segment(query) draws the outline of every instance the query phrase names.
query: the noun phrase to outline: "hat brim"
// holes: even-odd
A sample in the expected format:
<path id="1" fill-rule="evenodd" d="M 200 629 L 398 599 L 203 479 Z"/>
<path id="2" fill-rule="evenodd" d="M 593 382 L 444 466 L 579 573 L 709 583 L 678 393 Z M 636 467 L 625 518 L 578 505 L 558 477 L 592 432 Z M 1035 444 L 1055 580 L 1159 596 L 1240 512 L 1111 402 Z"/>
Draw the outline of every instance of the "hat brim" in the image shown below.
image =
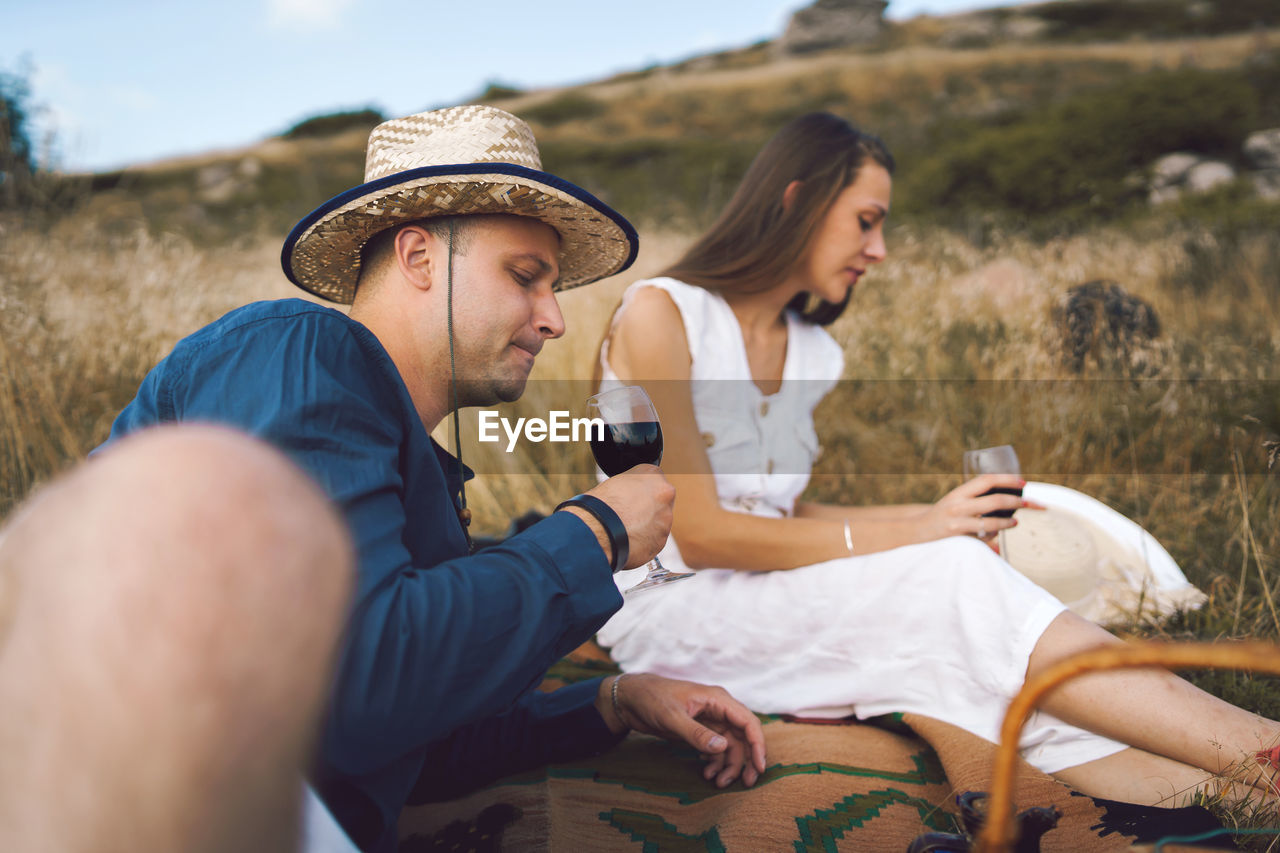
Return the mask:
<path id="1" fill-rule="evenodd" d="M 1137 556 L 1150 571 L 1158 589 L 1167 591 L 1189 587 L 1190 583 L 1177 563 L 1156 538 L 1135 522 L 1095 498 L 1073 489 L 1056 484 L 1031 481 L 1026 484 L 1023 493 L 1025 499 L 1047 506 L 1068 511 L 1092 526 L 1094 536 L 1105 536 L 1122 548 Z"/>
<path id="2" fill-rule="evenodd" d="M 1153 536 L 1135 522 L 1090 496 L 1056 484 L 1029 481 L 1024 489 L 1023 496 L 1076 525 L 1092 542 L 1097 561 L 1092 590 L 1077 601 L 1066 603 L 1077 615 L 1101 624 L 1115 626 L 1150 620 L 1159 622 L 1180 610 L 1196 610 L 1207 600 L 1205 594 L 1191 584 L 1173 558 Z M 1038 558 L 1034 548 L 1020 556 L 1019 545 L 1012 540 L 1020 530 L 1031 534 L 1031 528 L 1020 525 L 1012 530 L 1006 541 L 1009 551 L 1007 557 L 1015 568 L 1034 580 L 1046 566 Z M 1039 511 L 1019 510 L 1017 517 Z"/>
<path id="3" fill-rule="evenodd" d="M 286 238 L 281 255 L 282 268 L 290 281 L 307 291 L 334 302 L 348 304 L 353 300 L 360 267 L 360 252 L 371 236 L 398 223 L 436 216 L 487 214 L 509 214 L 533 217 L 553 227 L 560 234 L 559 277 L 555 290 L 563 290 L 589 283 L 625 270 L 634 262 L 638 249 L 638 236 L 633 226 L 620 214 L 582 188 L 544 172 L 507 163 L 467 163 L 405 170 L 358 186 L 326 201 L 301 220 Z"/>

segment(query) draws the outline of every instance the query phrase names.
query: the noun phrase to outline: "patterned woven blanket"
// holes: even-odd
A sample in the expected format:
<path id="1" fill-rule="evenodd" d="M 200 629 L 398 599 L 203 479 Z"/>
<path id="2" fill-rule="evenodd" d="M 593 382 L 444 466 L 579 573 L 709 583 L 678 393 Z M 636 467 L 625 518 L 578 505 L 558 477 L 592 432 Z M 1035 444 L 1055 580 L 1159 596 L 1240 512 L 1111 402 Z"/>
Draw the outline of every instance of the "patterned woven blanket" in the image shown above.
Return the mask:
<path id="1" fill-rule="evenodd" d="M 986 790 L 994 757 L 993 745 L 946 723 L 914 715 L 898 715 L 871 723 L 805 721 L 763 716 L 768 752 L 768 770 L 751 790 L 736 784 L 722 791 L 701 779 L 699 758 L 693 749 L 648 736 L 631 734 L 618 748 L 598 757 L 508 778 L 460 799 L 406 809 L 400 820 L 401 853 L 439 851 L 545 851 L 573 853 L 584 851 L 796 851 L 904 851 L 924 832 L 960 832 L 956 794 Z M 1219 826 L 1204 808 L 1150 809 L 1092 800 L 1021 763 L 1015 800 L 1019 808 L 1054 806 L 1063 814 L 1057 826 L 1044 836 L 1041 850 L 1076 853 L 1127 850 L 1136 842 L 1197 833 Z M 551 671 L 546 687 L 617 670 L 598 647 L 583 647 Z"/>

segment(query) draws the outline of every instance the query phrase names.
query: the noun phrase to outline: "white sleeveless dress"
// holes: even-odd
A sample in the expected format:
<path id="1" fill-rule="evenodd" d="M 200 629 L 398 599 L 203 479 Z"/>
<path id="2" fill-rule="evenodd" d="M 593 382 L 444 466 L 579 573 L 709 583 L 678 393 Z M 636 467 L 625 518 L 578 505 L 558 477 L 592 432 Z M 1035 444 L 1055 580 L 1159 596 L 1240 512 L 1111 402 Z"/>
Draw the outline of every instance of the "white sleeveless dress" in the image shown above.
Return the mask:
<path id="1" fill-rule="evenodd" d="M 1065 606 L 1025 578 L 973 537 L 952 538 L 774 572 L 700 569 L 694 578 L 632 595 L 596 637 L 625 671 L 644 671 L 722 686 L 756 712 L 866 718 L 894 712 L 915 712 L 948 722 L 996 743 L 1007 704 L 1023 683 L 1029 656 L 1039 636 Z M 818 445 L 813 423 L 813 408 L 835 385 L 844 364 L 840 347 L 823 329 L 788 314 L 788 342 L 781 388 L 765 396 L 752 381 L 740 328 L 730 307 L 718 294 L 669 278 L 635 282 L 625 293 L 614 323 L 640 287 L 658 287 L 669 295 L 679 310 L 690 347 L 694 410 L 723 508 L 769 517 L 787 517 L 806 486 Z M 1020 746 L 1027 761 L 1049 773 L 1115 753 L 1126 746 L 1067 724 L 1038 711 L 1026 725 Z M 659 556 L 668 569 L 687 570 L 673 536 Z M 619 382 L 608 364 L 607 340 L 602 354 L 603 386 Z M 618 574 L 623 589 L 643 578 L 644 568 Z"/>

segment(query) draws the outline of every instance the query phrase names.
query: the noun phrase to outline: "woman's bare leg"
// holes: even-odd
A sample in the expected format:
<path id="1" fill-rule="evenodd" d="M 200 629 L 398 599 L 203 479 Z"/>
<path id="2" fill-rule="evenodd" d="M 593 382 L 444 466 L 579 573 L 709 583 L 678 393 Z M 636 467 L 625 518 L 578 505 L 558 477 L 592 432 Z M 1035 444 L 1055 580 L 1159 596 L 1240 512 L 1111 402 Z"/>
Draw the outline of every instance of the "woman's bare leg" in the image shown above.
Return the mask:
<path id="1" fill-rule="evenodd" d="M 1257 792 L 1255 788 L 1232 785 L 1199 768 L 1136 748 L 1129 748 L 1111 755 L 1053 773 L 1055 778 L 1090 796 L 1154 806 L 1171 807 L 1186 805 L 1195 794 L 1201 793 L 1211 798 L 1224 794 L 1229 798 L 1238 799 Z"/>
<path id="2" fill-rule="evenodd" d="M 1252 758 L 1255 751 L 1280 742 L 1280 724 L 1231 705 L 1163 669 L 1127 669 L 1089 673 L 1069 680 L 1044 698 L 1043 709 L 1067 722 L 1145 751 L 1214 774 L 1231 774 L 1243 768 L 1248 776 L 1239 780 L 1261 784 L 1260 770 Z M 1122 642 L 1104 629 L 1067 611 L 1051 622 L 1030 655 L 1028 679 L 1072 654 Z"/>
<path id="3" fill-rule="evenodd" d="M 283 851 L 297 846 L 301 786 L 344 617 L 351 575 L 350 545 L 341 522 L 319 490 L 274 450 L 230 431 L 206 427 L 165 427 L 125 440 L 41 492 L 14 520 L 0 542 L 0 570 L 6 603 L 0 609 L 0 697 L 0 849 L 18 851 Z"/>

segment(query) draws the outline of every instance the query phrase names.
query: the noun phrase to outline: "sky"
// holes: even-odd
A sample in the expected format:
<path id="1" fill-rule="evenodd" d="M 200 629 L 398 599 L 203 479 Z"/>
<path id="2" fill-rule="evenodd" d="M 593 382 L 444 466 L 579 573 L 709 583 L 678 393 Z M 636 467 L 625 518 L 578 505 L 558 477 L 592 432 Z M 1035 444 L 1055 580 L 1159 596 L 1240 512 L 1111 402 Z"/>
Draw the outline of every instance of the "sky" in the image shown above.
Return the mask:
<path id="1" fill-rule="evenodd" d="M 97 0 L 6 0 L 0 37 L 0 71 L 28 76 L 32 103 L 41 107 L 37 136 L 53 139 L 53 165 L 65 171 L 98 171 L 169 157 L 245 146 L 281 132 L 305 117 L 370 106 L 390 117 L 466 101 L 493 81 L 524 88 L 571 84 L 776 37 L 804 0 L 650 0 L 629 3 L 576 0 L 420 0 L 410 3 L 387 0 L 189 0 L 127 0 L 113 4 Z M 1012 4 L 1014 0 L 891 0 L 886 14 L 893 19 Z"/>

